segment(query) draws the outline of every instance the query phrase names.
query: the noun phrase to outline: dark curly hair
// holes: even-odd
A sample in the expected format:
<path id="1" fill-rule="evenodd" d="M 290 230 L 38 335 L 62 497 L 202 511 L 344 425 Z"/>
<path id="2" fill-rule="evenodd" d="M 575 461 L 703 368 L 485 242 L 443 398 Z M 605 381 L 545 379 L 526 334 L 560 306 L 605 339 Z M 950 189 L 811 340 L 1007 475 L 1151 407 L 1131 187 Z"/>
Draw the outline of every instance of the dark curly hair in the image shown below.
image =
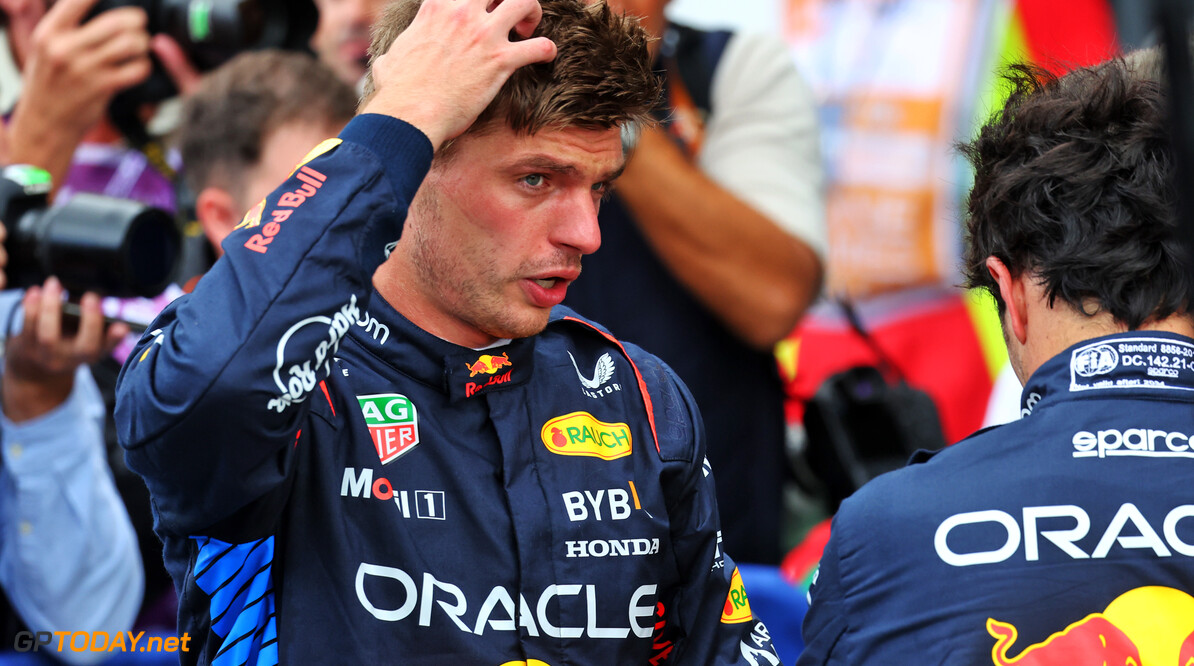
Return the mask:
<path id="1" fill-rule="evenodd" d="M 1143 66 L 1141 57 L 1129 57 L 1074 71 L 1060 78 L 1028 65 L 1014 65 L 1003 76 L 1013 89 L 1004 107 L 981 130 L 976 139 L 959 147 L 974 167 L 975 181 L 967 203 L 967 247 L 963 261 L 967 286 L 985 288 L 993 295 L 1002 314 L 1006 306 L 984 263 L 988 255 L 999 258 L 1013 275 L 1031 274 L 1044 286 L 1051 307 L 1058 298 L 1088 316 L 1106 312 L 1133 331 L 1148 321 L 1188 312 L 1189 275 L 1177 229 L 1177 200 L 1173 178 L 1174 160 L 1167 123 L 1167 98 L 1154 66 Z"/>

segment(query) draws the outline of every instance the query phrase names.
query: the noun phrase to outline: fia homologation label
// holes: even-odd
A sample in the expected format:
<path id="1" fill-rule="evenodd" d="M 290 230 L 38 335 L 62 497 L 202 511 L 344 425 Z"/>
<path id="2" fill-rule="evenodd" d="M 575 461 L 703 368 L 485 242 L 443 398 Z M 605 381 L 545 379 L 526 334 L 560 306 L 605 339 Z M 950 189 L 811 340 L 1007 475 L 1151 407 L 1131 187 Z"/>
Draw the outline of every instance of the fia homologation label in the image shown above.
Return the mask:
<path id="1" fill-rule="evenodd" d="M 1139 387 L 1184 390 L 1194 390 L 1194 344 L 1166 338 L 1147 337 L 1143 338 L 1121 338 L 1092 343 L 1073 350 L 1071 358 L 1071 391 L 1127 387 Z"/>

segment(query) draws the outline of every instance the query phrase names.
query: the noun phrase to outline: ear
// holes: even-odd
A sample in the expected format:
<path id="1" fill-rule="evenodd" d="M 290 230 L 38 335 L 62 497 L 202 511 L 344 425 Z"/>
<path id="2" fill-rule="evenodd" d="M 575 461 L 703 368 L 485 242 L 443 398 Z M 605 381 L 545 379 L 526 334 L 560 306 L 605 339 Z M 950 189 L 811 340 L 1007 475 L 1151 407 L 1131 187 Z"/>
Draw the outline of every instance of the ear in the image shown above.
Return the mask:
<path id="1" fill-rule="evenodd" d="M 1013 276 L 1008 268 L 1001 260 L 994 256 L 989 256 L 986 260 L 986 266 L 990 274 L 997 284 L 1001 297 L 1005 304 L 1007 320 L 1011 332 L 1021 345 L 1025 344 L 1027 337 L 1028 318 L 1027 295 L 1025 287 L 1025 276 Z"/>
<path id="2" fill-rule="evenodd" d="M 220 245 L 224 239 L 237 225 L 244 213 L 239 207 L 230 193 L 220 188 L 214 187 L 206 187 L 197 195 L 195 205 L 197 219 L 200 223 L 209 241 L 216 250 L 220 255 Z"/>

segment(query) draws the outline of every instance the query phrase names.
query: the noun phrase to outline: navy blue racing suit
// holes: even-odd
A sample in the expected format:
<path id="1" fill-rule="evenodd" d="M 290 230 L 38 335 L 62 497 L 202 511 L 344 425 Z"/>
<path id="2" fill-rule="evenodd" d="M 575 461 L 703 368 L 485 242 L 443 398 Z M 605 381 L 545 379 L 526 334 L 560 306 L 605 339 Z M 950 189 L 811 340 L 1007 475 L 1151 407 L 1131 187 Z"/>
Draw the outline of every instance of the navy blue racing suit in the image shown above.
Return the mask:
<path id="1" fill-rule="evenodd" d="M 1085 341 L 1046 362 L 1031 376 L 1023 391 L 1021 420 L 978 433 L 935 454 L 918 454 L 907 468 L 875 478 L 842 504 L 810 593 L 810 608 L 803 627 L 806 647 L 797 664 L 1063 664 L 1067 665 L 1190 664 L 1194 651 L 1194 340 L 1169 333 L 1131 332 Z"/>
<path id="2" fill-rule="evenodd" d="M 119 379 L 116 418 L 129 465 L 144 477 L 153 497 L 156 527 L 180 595 L 180 630 L 192 639 L 183 663 L 619 664 L 694 663 L 778 664 L 765 626 L 752 615 L 734 563 L 719 550 L 719 523 L 700 419 L 688 391 L 664 363 L 560 307 L 542 334 L 480 352 L 457 346 L 419 330 L 373 290 L 370 279 L 401 230 L 408 205 L 431 163 L 431 143 L 403 121 L 366 114 L 320 148 L 224 242 L 225 255 L 189 295 L 167 307 L 126 364 Z"/>

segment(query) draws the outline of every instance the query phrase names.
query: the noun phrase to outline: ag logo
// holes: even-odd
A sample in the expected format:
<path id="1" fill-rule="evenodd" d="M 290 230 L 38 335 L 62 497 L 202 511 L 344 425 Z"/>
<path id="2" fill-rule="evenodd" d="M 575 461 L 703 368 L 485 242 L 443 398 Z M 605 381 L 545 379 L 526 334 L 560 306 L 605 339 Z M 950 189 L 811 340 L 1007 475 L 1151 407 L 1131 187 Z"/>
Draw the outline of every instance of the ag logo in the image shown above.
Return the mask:
<path id="1" fill-rule="evenodd" d="M 1074 372 L 1083 377 L 1089 377 L 1109 373 L 1118 366 L 1118 354 L 1111 345 L 1102 344 L 1097 346 L 1075 351 L 1072 357 L 1071 366 Z"/>
<path id="2" fill-rule="evenodd" d="M 605 460 L 612 460 L 629 455 L 632 450 L 631 433 L 629 427 L 623 423 L 610 424 L 599 421 L 587 412 L 574 412 L 553 419 L 544 424 L 541 430 L 541 438 L 548 450 L 559 455 L 596 457 Z"/>
<path id="3" fill-rule="evenodd" d="M 419 443 L 419 439 L 416 408 L 407 397 L 399 394 L 377 394 L 357 397 L 382 465 L 388 464 L 413 448 Z"/>
<path id="4" fill-rule="evenodd" d="M 750 621 L 753 617 L 743 582 L 739 572 L 736 567 L 733 573 L 729 590 L 721 618 L 722 624 L 736 624 Z"/>

